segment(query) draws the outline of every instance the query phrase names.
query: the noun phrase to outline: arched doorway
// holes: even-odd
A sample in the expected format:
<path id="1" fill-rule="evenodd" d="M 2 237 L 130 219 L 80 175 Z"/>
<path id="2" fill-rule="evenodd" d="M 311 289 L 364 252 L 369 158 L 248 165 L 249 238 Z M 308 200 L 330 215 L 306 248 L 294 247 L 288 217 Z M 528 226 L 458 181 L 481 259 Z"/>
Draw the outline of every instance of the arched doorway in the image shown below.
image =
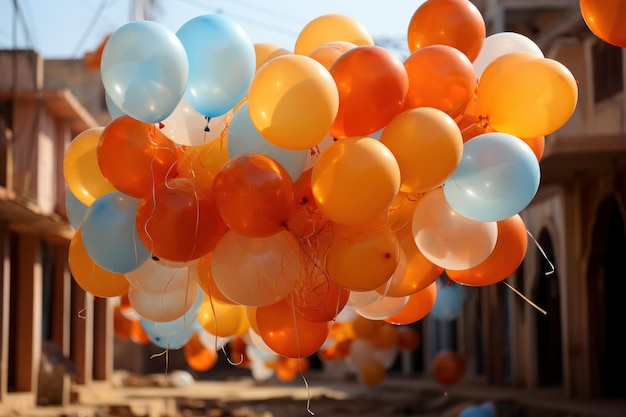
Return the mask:
<path id="1" fill-rule="evenodd" d="M 623 305 L 623 297 L 626 292 L 626 281 L 624 277 L 624 259 L 626 255 L 626 240 L 623 217 L 618 204 L 614 197 L 603 200 L 598 209 L 592 234 L 592 249 L 589 260 L 589 268 L 587 272 L 587 291 L 589 299 L 590 365 L 592 378 L 591 389 L 593 397 L 626 397 L 624 377 L 626 373 L 626 357 L 624 353 L 626 345 L 623 341 L 623 325 L 626 314 Z"/>
<path id="2" fill-rule="evenodd" d="M 536 320 L 536 345 L 538 372 L 538 385 L 542 387 L 558 386 L 563 384 L 562 344 L 559 281 L 558 271 L 553 268 L 555 261 L 552 240 L 548 232 L 544 228 L 539 236 L 538 243 L 545 253 L 545 257 L 539 257 L 538 274 L 535 289 L 535 295 L 534 302 L 548 313 L 544 315 L 538 312 Z"/>

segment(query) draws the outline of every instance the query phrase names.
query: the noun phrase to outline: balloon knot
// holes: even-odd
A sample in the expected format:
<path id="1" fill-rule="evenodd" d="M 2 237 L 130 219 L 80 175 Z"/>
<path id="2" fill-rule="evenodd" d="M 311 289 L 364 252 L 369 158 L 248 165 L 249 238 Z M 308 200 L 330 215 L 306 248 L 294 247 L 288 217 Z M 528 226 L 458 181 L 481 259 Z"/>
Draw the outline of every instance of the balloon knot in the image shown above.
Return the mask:
<path id="1" fill-rule="evenodd" d="M 448 279 L 447 284 L 445 285 L 449 286 L 453 286 L 453 281 L 452 279 Z"/>
<path id="2" fill-rule="evenodd" d="M 160 121 L 158 126 L 160 130 L 161 129 L 162 129 L 166 126 L 161 122 Z"/>
<path id="3" fill-rule="evenodd" d="M 156 261 L 160 261 L 160 258 L 157 256 L 153 254 L 152 253 L 151 259 L 152 257 L 152 260 Z"/>

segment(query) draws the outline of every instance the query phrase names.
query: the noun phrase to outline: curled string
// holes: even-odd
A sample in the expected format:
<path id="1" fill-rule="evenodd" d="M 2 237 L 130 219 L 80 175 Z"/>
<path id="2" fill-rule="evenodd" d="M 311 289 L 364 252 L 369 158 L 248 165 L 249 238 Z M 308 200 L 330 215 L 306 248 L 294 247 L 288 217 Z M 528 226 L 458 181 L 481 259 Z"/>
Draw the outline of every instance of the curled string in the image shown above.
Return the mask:
<path id="1" fill-rule="evenodd" d="M 306 408 L 307 412 L 311 415 L 316 415 L 310 408 L 311 398 L 310 388 L 306 378 L 302 369 L 301 359 L 299 356 L 298 363 L 299 373 L 304 382 L 307 393 L 307 399 Z M 295 307 L 293 296 L 293 293 L 290 294 L 291 302 L 292 318 L 293 318 L 297 350 L 300 355 L 300 348 L 299 337 Z"/>
<path id="2" fill-rule="evenodd" d="M 541 246 L 528 230 L 527 229 L 527 233 L 535 244 L 549 265 L 550 266 L 550 270 L 546 272 L 545 273 L 546 276 L 553 274 L 555 272 L 555 268 L 553 264 L 550 260 Z"/>
<path id="3" fill-rule="evenodd" d="M 168 373 L 169 365 L 169 345 L 163 352 L 157 353 L 151 355 L 150 358 L 151 359 L 165 355 L 165 366 L 164 377 L 166 378 Z"/>

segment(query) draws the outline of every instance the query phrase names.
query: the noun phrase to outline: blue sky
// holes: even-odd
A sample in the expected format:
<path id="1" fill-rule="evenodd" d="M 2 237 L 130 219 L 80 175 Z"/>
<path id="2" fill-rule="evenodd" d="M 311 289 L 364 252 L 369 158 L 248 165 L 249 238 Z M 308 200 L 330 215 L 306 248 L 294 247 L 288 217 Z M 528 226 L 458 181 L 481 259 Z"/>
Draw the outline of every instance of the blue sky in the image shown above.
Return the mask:
<path id="1" fill-rule="evenodd" d="M 350 16 L 360 21 L 377 41 L 387 39 L 394 41 L 397 47 L 387 43 L 382 45 L 401 52 L 406 48 L 406 33 L 410 19 L 423 0 L 317 0 L 313 1 L 291 0 L 156 0 L 157 6 L 149 9 L 149 18 L 165 25 L 175 31 L 191 18 L 208 13 L 221 13 L 232 18 L 244 27 L 254 43 L 267 42 L 292 50 L 299 31 L 312 19 L 330 13 L 338 13 Z M 16 16 L 12 0 L 0 0 L 0 49 L 35 49 L 45 58 L 79 58 L 87 51 L 95 49 L 103 37 L 133 19 L 133 0 L 17 0 L 19 12 Z M 151 0 L 140 0 L 147 3 Z"/>

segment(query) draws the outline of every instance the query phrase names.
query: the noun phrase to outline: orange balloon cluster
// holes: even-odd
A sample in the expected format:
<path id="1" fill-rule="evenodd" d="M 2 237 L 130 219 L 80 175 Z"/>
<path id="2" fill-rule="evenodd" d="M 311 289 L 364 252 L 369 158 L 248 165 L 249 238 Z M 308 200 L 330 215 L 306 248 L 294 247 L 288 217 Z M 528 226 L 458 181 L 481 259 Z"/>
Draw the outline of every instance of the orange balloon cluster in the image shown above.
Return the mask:
<path id="1" fill-rule="evenodd" d="M 529 200 L 509 212 L 494 211 L 491 219 L 474 218 L 471 213 L 486 211 L 464 203 L 481 204 L 480 192 L 490 193 L 487 202 L 512 189 L 504 180 L 527 177 L 532 199 L 546 135 L 560 128 L 570 117 L 577 103 L 576 81 L 564 65 L 548 58 L 528 39 L 523 49 L 508 49 L 486 36 L 485 23 L 475 6 L 467 0 L 426 0 L 416 10 L 406 31 L 410 55 L 403 60 L 375 42 L 364 26 L 351 17 L 337 14 L 320 16 L 303 27 L 292 51 L 272 44 L 253 44 L 255 73 L 246 85 L 228 85 L 219 90 L 244 89 L 247 95 L 214 118 L 195 110 L 190 96 L 183 96 L 171 115 L 158 124 L 139 121 L 120 110 L 106 127 L 84 131 L 67 148 L 63 170 L 68 188 L 68 214 L 77 230 L 68 254 L 72 274 L 81 287 L 98 297 L 124 297 L 150 341 L 166 348 L 184 348 L 190 367 L 202 371 L 214 366 L 217 348 L 228 343 L 244 343 L 233 348 L 260 376 L 271 361 L 277 378 L 287 381 L 306 366 L 301 361 L 318 351 L 323 360 L 345 360 L 366 386 L 380 385 L 398 349 L 416 349 L 421 339 L 404 327 L 427 317 L 437 298 L 436 279 L 445 271 L 451 280 L 467 286 L 491 285 L 510 276 L 524 260 L 527 243 L 526 230 L 519 212 Z M 116 334 L 128 338 L 128 323 L 116 312 Z M 440 379 L 448 384 L 462 373 L 457 364 Z M 342 314 L 353 314 L 357 318 L 341 321 Z M 139 97 L 133 97 L 132 105 L 142 107 Z"/>

